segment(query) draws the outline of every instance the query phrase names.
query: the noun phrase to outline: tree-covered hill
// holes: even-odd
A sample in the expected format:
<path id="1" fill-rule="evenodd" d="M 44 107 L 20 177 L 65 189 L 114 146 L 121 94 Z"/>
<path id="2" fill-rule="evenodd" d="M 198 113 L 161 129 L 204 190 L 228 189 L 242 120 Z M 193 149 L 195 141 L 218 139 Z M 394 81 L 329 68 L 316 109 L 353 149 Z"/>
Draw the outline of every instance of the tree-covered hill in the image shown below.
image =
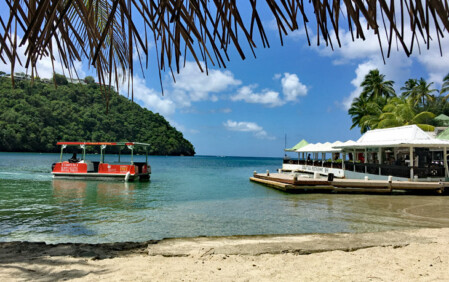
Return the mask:
<path id="1" fill-rule="evenodd" d="M 10 79 L 3 77 L 0 81 L 0 151 L 31 152 L 58 152 L 56 142 L 61 141 L 132 141 L 150 143 L 151 145 L 149 152 L 155 155 L 195 155 L 194 146 L 178 131 L 167 122 L 163 116 L 145 109 L 120 95 L 111 95 L 108 112 L 106 115 L 106 106 L 100 87 L 93 82 L 86 85 L 68 83 L 64 82 L 56 88 L 51 84 L 35 81 L 32 85 L 29 80 L 16 81 L 15 88 L 12 88 Z"/>

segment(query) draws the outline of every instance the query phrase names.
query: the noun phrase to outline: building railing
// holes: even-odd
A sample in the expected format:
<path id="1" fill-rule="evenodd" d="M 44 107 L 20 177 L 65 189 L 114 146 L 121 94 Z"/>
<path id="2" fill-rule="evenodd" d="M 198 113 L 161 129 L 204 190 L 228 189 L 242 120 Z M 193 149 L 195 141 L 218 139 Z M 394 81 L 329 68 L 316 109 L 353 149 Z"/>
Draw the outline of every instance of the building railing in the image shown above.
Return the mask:
<path id="1" fill-rule="evenodd" d="M 365 173 L 388 176 L 390 175 L 398 177 L 410 178 L 410 167 L 408 166 L 380 164 L 364 163 L 354 163 L 350 161 L 345 161 L 345 170 L 357 172 L 361 173 Z M 418 176 L 418 178 L 437 177 L 445 177 L 445 169 L 443 165 L 432 164 L 431 166 L 427 167 L 413 167 L 413 172 L 415 176 Z M 317 166 L 329 168 L 342 169 L 343 167 L 342 162 L 316 161 L 296 160 L 290 159 L 292 160 L 284 160 L 283 164 L 291 164 L 304 165 Z"/>
<path id="2" fill-rule="evenodd" d="M 328 168 L 336 168 L 341 169 L 342 167 L 342 163 L 340 162 L 333 162 L 325 161 L 317 160 L 319 161 L 307 160 L 309 161 L 305 160 L 287 159 L 284 159 L 283 162 L 285 164 L 307 165 L 314 166 L 320 166 Z"/>

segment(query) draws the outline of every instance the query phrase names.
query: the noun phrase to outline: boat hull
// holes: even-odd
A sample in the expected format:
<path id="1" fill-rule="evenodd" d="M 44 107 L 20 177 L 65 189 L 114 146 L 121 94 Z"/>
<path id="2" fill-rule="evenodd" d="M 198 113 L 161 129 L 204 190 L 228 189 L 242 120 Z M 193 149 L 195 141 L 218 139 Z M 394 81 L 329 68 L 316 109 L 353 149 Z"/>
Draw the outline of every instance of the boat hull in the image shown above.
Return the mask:
<path id="1" fill-rule="evenodd" d="M 53 178 L 64 179 L 76 179 L 107 180 L 132 181 L 136 180 L 147 181 L 150 179 L 151 167 L 145 163 L 123 164 L 93 163 L 95 162 L 86 161 L 88 162 L 80 162 L 76 163 L 62 162 L 53 164 L 52 172 Z"/>
<path id="2" fill-rule="evenodd" d="M 101 173 L 57 173 L 53 172 L 52 174 L 54 179 L 75 179 L 92 180 L 96 180 L 129 181 L 139 180 L 140 181 L 150 181 L 150 174 L 129 175 L 127 179 L 127 174 L 117 174 L 107 173 L 109 174 Z"/>

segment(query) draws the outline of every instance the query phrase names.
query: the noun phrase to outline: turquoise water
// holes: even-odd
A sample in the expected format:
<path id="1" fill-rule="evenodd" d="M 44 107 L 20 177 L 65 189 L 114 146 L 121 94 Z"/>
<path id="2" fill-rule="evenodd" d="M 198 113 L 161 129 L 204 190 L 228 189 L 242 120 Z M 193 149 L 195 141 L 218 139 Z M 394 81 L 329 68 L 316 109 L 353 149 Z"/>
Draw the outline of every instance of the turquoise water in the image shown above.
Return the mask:
<path id="1" fill-rule="evenodd" d="M 50 173 L 51 164 L 59 159 L 59 154 L 0 153 L 0 241 L 44 241 L 49 243 L 68 242 L 87 242 L 91 243 L 125 241 L 142 241 L 172 237 L 272 234 L 351 232 L 363 232 L 424 227 L 449 227 L 449 197 L 433 196 L 392 196 L 329 194 L 286 194 L 249 181 L 253 171 L 274 171 L 281 166 L 282 159 L 269 158 L 209 157 L 204 156 L 186 157 L 148 157 L 152 168 L 151 182 L 135 183 L 66 180 L 53 180 Z M 144 160 L 144 156 L 136 156 L 135 161 Z M 107 156 L 106 160 L 114 160 L 116 156 Z M 100 159 L 97 154 L 88 159 Z M 68 159 L 71 155 L 67 154 L 63 157 Z"/>

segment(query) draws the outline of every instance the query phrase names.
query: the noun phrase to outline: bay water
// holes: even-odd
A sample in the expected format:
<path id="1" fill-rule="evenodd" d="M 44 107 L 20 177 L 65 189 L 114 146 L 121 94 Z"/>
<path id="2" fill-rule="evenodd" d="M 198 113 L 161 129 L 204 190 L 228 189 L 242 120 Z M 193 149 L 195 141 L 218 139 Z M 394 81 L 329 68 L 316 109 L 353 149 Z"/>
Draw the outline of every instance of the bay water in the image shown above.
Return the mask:
<path id="1" fill-rule="evenodd" d="M 125 182 L 116 181 L 54 180 L 51 175 L 51 164 L 59 160 L 59 154 L 15 153 L 0 153 L 0 241 L 44 241 L 48 243 L 74 242 L 95 243 L 126 241 L 142 241 L 172 237 L 316 233 L 351 232 L 371 232 L 398 229 L 408 229 L 426 227 L 449 227 L 449 197 L 441 196 L 399 195 L 325 194 L 312 193 L 288 194 L 248 181 L 254 171 L 274 171 L 282 165 L 282 158 L 219 157 L 213 156 L 179 157 L 149 156 L 149 162 L 152 167 L 151 182 Z M 117 155 L 106 155 L 106 161 L 116 161 Z M 99 155 L 87 155 L 86 159 L 99 160 Z M 146 156 L 134 156 L 134 161 L 144 161 Z M 67 159 L 72 155 L 66 154 L 63 159 Z"/>

